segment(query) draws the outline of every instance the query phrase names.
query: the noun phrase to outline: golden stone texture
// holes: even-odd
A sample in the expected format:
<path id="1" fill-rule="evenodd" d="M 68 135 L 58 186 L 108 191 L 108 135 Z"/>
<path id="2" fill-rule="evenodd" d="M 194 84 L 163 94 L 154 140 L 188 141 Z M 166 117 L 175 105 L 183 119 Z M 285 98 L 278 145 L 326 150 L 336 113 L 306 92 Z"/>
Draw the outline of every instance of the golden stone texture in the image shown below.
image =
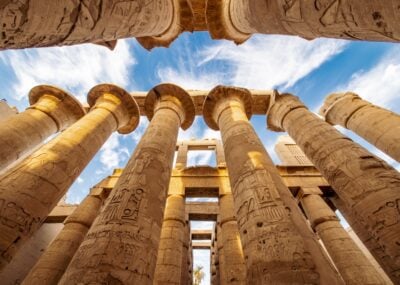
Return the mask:
<path id="1" fill-rule="evenodd" d="M 73 96 L 58 88 L 46 85 L 40 85 L 31 89 L 29 96 L 30 106 L 23 112 L 15 115 L 0 123 L 0 170 L 5 168 L 15 161 L 31 151 L 43 142 L 49 137 L 59 131 L 62 131 L 72 124 L 80 118 L 85 115 L 85 111 L 79 102 Z"/>
<path id="2" fill-rule="evenodd" d="M 320 110 L 320 114 L 325 117 L 326 121 L 331 124 L 336 125 L 336 124 L 351 130 L 362 137 L 375 146 L 396 160 L 400 162 L 400 116 L 397 114 L 374 105 L 364 100 L 354 93 L 349 92 L 345 93 L 337 93 L 329 95 L 325 100 L 324 104 Z"/>
<path id="3" fill-rule="evenodd" d="M 89 104 L 92 106 L 90 112 L 51 141 L 26 158 L 20 163 L 0 177 L 0 236 L 0 265 L 3 266 L 10 261 L 17 250 L 27 238 L 39 228 L 41 224 L 65 193 L 106 140 L 117 128 L 124 131 L 133 130 L 139 121 L 137 106 L 133 98 L 123 90 L 113 85 L 100 85 L 93 88 L 88 97 Z"/>
<path id="4" fill-rule="evenodd" d="M 90 284 L 103 282 L 117 284 L 152 284 L 153 281 L 165 205 L 179 127 L 186 129 L 190 126 L 194 118 L 194 105 L 189 95 L 182 89 L 172 84 L 162 84 L 153 88 L 146 97 L 146 114 L 151 121 L 108 199 L 104 208 L 94 223 L 70 264 L 59 284 Z"/>
<path id="5" fill-rule="evenodd" d="M 400 246 L 400 224 L 399 211 L 400 189 L 400 173 L 386 163 L 343 135 L 333 127 L 319 118 L 308 110 L 297 97 L 289 94 L 284 94 L 276 97 L 268 113 L 268 128 L 277 131 L 286 131 L 294 140 L 327 180 L 353 216 L 362 224 L 365 229 L 382 247 L 385 258 L 396 270 L 394 274 L 399 270 Z"/>
<path id="6" fill-rule="evenodd" d="M 275 167 L 250 123 L 248 119 L 251 115 L 251 96 L 247 90 L 238 88 L 219 86 L 211 90 L 205 101 L 204 108 L 204 118 L 208 126 L 214 129 L 220 129 L 222 137 L 234 202 L 247 269 L 247 284 L 264 284 L 268 283 L 291 284 L 298 282 L 305 284 L 343 284 L 339 276 L 324 254 L 315 236 L 307 225 L 294 199 L 282 181 Z"/>

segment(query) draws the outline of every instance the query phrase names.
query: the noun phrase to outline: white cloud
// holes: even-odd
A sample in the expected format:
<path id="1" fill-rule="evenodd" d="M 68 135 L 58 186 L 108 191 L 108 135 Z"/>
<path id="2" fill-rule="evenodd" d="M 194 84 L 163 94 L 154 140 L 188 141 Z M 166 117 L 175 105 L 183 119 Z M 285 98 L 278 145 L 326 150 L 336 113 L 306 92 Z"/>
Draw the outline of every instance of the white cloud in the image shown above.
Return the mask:
<path id="1" fill-rule="evenodd" d="M 121 146 L 120 139 L 121 135 L 115 132 L 110 136 L 110 137 L 105 143 L 100 150 L 100 154 L 99 160 L 103 164 L 105 172 L 118 167 L 121 167 L 121 163 L 123 159 L 128 158 L 130 154 L 127 148 Z"/>
<path id="2" fill-rule="evenodd" d="M 4 51 L 0 53 L 0 59 L 6 65 L 15 73 L 16 79 L 11 85 L 12 95 L 15 99 L 20 100 L 26 97 L 30 89 L 35 86 L 41 84 L 50 84 L 64 88 L 74 93 L 81 101 L 86 102 L 86 93 L 96 84 L 107 82 L 113 83 L 125 88 L 129 87 L 132 76 L 129 75 L 130 68 L 135 62 L 128 40 L 120 40 L 115 50 L 111 51 L 104 47 L 92 44 L 88 44 L 65 47 L 57 47 Z"/>
<path id="3" fill-rule="evenodd" d="M 77 183 L 80 184 L 82 184 L 84 181 L 84 179 L 79 176 L 77 179 Z"/>
<path id="4" fill-rule="evenodd" d="M 279 36 L 268 36 L 258 35 L 253 37 L 242 45 L 238 46 L 230 42 L 224 41 L 203 50 L 204 63 L 216 60 L 220 60 L 225 62 L 231 67 L 229 76 L 227 76 L 228 83 L 237 86 L 258 89 L 268 89 L 280 86 L 287 88 L 294 85 L 298 80 L 304 77 L 325 62 L 343 50 L 346 43 L 340 40 L 324 39 L 318 39 L 310 41 L 295 37 Z"/>

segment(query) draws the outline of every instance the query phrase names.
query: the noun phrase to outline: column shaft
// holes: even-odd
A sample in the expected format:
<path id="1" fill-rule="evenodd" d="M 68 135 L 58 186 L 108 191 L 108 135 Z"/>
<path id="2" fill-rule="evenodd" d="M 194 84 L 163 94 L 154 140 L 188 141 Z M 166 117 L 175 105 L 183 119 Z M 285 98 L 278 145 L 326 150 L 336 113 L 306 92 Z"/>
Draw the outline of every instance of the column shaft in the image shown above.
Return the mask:
<path id="1" fill-rule="evenodd" d="M 303 195 L 301 199 L 301 203 L 306 214 L 312 226 L 317 232 L 331 257 L 342 276 L 346 284 L 352 284 L 356 285 L 361 284 L 386 284 L 373 266 L 345 230 L 340 223 L 336 215 L 319 195 L 320 190 L 303 188 Z"/>
<path id="2" fill-rule="evenodd" d="M 45 285 L 57 285 L 59 280 L 63 274 L 76 251 L 82 242 L 86 234 L 97 215 L 102 203 L 101 197 L 89 195 L 85 198 L 74 212 L 66 219 L 64 227 L 52 243 L 51 243 L 24 280 L 22 284 L 27 285 L 34 285 L 38 284 Z"/>
<path id="3" fill-rule="evenodd" d="M 218 255 L 218 274 L 216 274 L 219 278 L 220 279 L 216 280 L 220 285 L 225 285 L 229 283 L 227 283 L 228 277 L 229 279 L 228 273 L 226 270 L 226 262 L 227 260 L 224 249 L 224 244 L 222 241 L 222 230 L 220 225 L 220 221 L 218 221 L 216 225 L 217 229 L 216 234 L 217 232 L 217 238 L 215 250 Z M 219 240 L 220 242 L 217 241 Z"/>
<path id="4" fill-rule="evenodd" d="M 321 115 L 325 116 L 325 120 L 331 124 L 337 124 L 351 130 L 362 137 L 375 146 L 396 160 L 400 162 L 400 116 L 388 110 L 381 108 L 361 99 L 358 95 L 349 92 L 342 94 L 332 94 L 327 97 L 320 111 Z"/>
<path id="5" fill-rule="evenodd" d="M 89 284 L 105 282 L 111 282 L 121 284 L 152 284 L 153 280 L 165 204 L 179 127 L 185 125 L 189 127 L 194 117 L 194 105 L 188 94 L 183 90 L 171 84 L 162 84 L 152 89 L 146 97 L 147 115 L 151 121 L 125 168 L 105 205 L 73 259 L 59 284 Z"/>
<path id="6" fill-rule="evenodd" d="M 30 235 L 37 230 L 47 216 L 110 135 L 119 126 L 117 116 L 120 124 L 125 124 L 131 114 L 126 110 L 123 102 L 116 96 L 109 94 L 107 98 L 103 96 L 97 101 L 91 112 L 77 122 L 54 139 L 29 156 L 16 166 L 0 177 L 0 230 L 2 234 L 0 238 L 1 265 L 4 265 L 11 260 L 15 252 Z M 133 102 L 133 98 L 129 97 Z"/>
<path id="7" fill-rule="evenodd" d="M 0 123 L 0 170 L 5 168 L 15 161 L 31 151 L 53 134 L 64 129 L 83 116 L 85 112 L 81 104 L 70 95 L 63 91 L 54 87 L 42 85 L 36 87 L 31 90 L 30 95 L 31 106 L 23 112 L 15 115 Z"/>
<path id="8" fill-rule="evenodd" d="M 393 267 L 399 268 L 400 245 L 400 218 L 398 208 L 398 202 L 400 198 L 400 173 L 395 170 L 382 160 L 374 156 L 369 152 L 343 135 L 330 125 L 311 113 L 294 95 L 286 94 L 275 97 L 275 102 L 269 111 L 268 118 L 269 129 L 278 130 L 286 130 L 294 140 L 327 180 L 352 214 L 379 243 L 384 249 L 387 256 L 392 259 Z"/>
<path id="9" fill-rule="evenodd" d="M 188 278 L 189 270 L 189 254 L 188 256 L 189 249 L 190 237 L 190 233 L 188 225 L 188 221 L 185 222 L 183 241 L 182 244 L 182 253 L 181 280 L 181 285 L 185 285 L 189 283 L 189 276 Z"/>
<path id="10" fill-rule="evenodd" d="M 295 1 L 259 0 L 227 0 L 223 1 L 215 0 L 209 0 L 207 4 L 207 22 L 211 35 L 215 38 L 225 38 L 241 42 L 254 33 L 292 35 L 296 35 L 310 40 L 318 37 L 337 38 L 342 39 L 397 42 L 400 40 L 399 15 L 397 11 L 399 3 L 395 0 L 389 0 L 384 2 L 376 0 L 366 2 L 361 0 L 347 1 L 319 1 L 299 0 Z"/>
<path id="11" fill-rule="evenodd" d="M 247 284 L 264 284 L 268 283 L 291 284 L 298 282 L 303 283 L 316 283 L 341 284 L 342 282 L 323 252 L 314 234 L 309 227 L 300 211 L 296 202 L 283 182 L 272 161 L 247 118 L 246 114 L 251 114 L 251 105 L 249 93 L 243 89 L 222 87 L 220 86 L 213 89 L 208 96 L 204 107 L 206 123 L 212 127 L 219 126 L 224 144 L 224 151 L 234 198 L 234 202 L 247 269 Z"/>
<path id="12" fill-rule="evenodd" d="M 185 201 L 183 196 L 179 195 L 172 195 L 167 198 L 163 224 L 162 226 L 157 258 L 154 281 L 153 285 L 160 284 L 158 285 L 167 284 L 175 284 L 179 285 L 180 283 L 182 268 L 183 243 L 185 226 Z"/>

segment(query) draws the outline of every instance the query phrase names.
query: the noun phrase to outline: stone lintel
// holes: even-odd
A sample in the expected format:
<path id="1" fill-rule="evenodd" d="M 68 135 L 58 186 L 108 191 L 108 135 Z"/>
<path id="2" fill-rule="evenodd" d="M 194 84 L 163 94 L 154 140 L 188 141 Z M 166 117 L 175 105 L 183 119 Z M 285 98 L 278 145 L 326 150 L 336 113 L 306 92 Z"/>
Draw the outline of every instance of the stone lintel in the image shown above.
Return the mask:
<path id="1" fill-rule="evenodd" d="M 63 205 L 57 205 L 50 213 L 45 220 L 44 224 L 45 223 L 63 223 L 66 218 L 73 213 L 78 206 L 79 205 L 72 204 L 70 205 L 66 204 Z"/>
<path id="2" fill-rule="evenodd" d="M 195 250 L 200 249 L 207 250 L 211 250 L 211 241 L 192 241 L 192 249 Z"/>
<path id="3" fill-rule="evenodd" d="M 194 240 L 211 240 L 212 238 L 213 231 L 211 230 L 192 230 L 191 233 L 191 239 Z"/>
<path id="4" fill-rule="evenodd" d="M 218 202 L 186 202 L 185 210 L 187 215 L 189 216 L 189 220 L 196 221 L 216 221 L 219 213 L 219 207 Z"/>

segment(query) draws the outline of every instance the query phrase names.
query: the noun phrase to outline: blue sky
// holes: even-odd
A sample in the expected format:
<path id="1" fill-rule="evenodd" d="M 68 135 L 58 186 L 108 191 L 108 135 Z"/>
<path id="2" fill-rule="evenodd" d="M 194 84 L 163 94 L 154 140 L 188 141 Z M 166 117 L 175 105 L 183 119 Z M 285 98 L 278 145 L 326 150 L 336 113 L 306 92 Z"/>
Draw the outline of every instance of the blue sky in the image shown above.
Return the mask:
<path id="1" fill-rule="evenodd" d="M 219 84 L 232 85 L 255 89 L 269 89 L 276 88 L 281 92 L 290 92 L 299 96 L 312 111 L 316 112 L 327 95 L 336 91 L 353 91 L 375 104 L 400 113 L 400 45 L 387 43 L 355 42 L 327 39 L 308 41 L 296 37 L 256 35 L 239 47 L 229 41 L 212 41 L 207 32 L 183 33 L 168 49 L 156 48 L 150 52 L 142 48 L 134 39 L 120 40 L 115 50 L 111 51 L 103 47 L 89 44 L 77 46 L 4 51 L 0 52 L 0 96 L 22 111 L 28 106 L 27 93 L 34 86 L 40 84 L 52 84 L 65 89 L 76 95 L 79 100 L 86 102 L 86 92 L 96 84 L 107 82 L 117 84 L 129 91 L 145 91 L 162 82 L 171 82 L 188 89 L 210 89 Z M 113 134 L 70 189 L 67 198 L 68 202 L 77 203 L 87 194 L 90 188 L 104 177 L 112 173 L 113 168 L 124 166 L 149 122 L 142 116 L 140 127 L 133 133 L 125 136 Z M 278 164 L 273 148 L 279 134 L 266 130 L 265 116 L 253 116 L 252 123 L 273 158 Z M 190 129 L 179 134 L 179 139 L 202 138 L 219 138 L 219 133 L 209 130 L 205 125 L 202 118 L 198 117 Z M 360 138 L 349 131 L 339 128 L 343 132 L 400 170 L 400 165 Z M 196 152 L 191 157 L 191 163 L 207 164 L 212 155 L 207 152 Z"/>

